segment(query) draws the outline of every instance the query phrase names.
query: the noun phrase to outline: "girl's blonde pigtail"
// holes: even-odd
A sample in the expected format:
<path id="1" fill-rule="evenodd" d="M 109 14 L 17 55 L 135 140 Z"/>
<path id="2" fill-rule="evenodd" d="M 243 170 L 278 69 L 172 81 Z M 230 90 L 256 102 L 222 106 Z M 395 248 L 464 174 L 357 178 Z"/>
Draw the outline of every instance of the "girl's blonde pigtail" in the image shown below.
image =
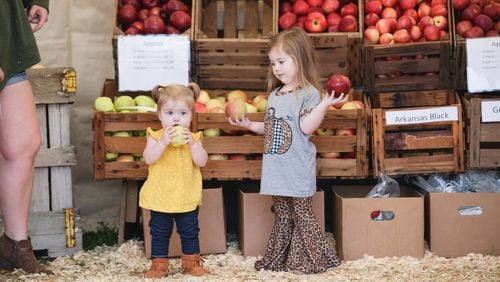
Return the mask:
<path id="1" fill-rule="evenodd" d="M 157 85 L 152 89 L 151 94 L 152 98 L 156 101 L 158 101 L 160 94 L 160 93 L 163 88 L 163 86 L 159 85 Z"/>
<path id="2" fill-rule="evenodd" d="M 187 87 L 192 91 L 195 101 L 199 95 L 200 91 L 200 87 L 195 83 L 194 82 L 190 82 Z"/>

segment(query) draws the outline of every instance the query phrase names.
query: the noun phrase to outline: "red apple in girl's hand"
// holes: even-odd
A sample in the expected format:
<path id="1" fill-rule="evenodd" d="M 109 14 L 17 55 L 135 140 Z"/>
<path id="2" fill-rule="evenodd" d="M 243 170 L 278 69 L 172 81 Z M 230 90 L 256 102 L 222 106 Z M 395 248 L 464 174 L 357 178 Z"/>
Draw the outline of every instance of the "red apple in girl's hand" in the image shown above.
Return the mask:
<path id="1" fill-rule="evenodd" d="M 348 94 L 351 87 L 351 84 L 349 78 L 341 74 L 334 74 L 329 77 L 329 78 L 326 86 L 328 94 L 332 94 L 332 91 L 334 91 L 333 95 L 335 96 L 333 97 L 338 97 L 343 93 L 347 95 Z"/>

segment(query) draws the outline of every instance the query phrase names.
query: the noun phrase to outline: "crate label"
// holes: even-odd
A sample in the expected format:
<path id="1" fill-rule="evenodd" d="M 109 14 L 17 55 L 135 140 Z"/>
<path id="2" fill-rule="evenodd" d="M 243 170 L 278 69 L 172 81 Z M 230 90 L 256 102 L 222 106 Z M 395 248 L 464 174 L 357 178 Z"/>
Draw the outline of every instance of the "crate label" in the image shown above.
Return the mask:
<path id="1" fill-rule="evenodd" d="M 118 85 L 119 91 L 148 91 L 152 90 L 154 86 L 159 85 L 178 84 L 187 85 L 189 80 L 190 41 L 188 36 L 147 35 L 142 36 L 119 36 L 117 45 L 118 61 Z"/>
<path id="2" fill-rule="evenodd" d="M 431 123 L 435 122 L 458 121 L 458 114 L 457 107 L 453 106 L 449 106 L 447 107 L 439 107 L 423 109 L 409 110 L 385 111 L 386 125 L 401 125 L 412 124 Z"/>
<path id="3" fill-rule="evenodd" d="M 499 122 L 500 120 L 500 100 L 498 101 L 481 101 L 481 110 L 482 122 Z"/>
<path id="4" fill-rule="evenodd" d="M 499 77 L 500 69 L 500 37 L 489 37 L 485 38 L 481 38 L 467 39 L 466 42 L 467 64 L 467 77 L 468 91 L 472 93 L 491 91 L 500 90 L 500 81 Z"/>

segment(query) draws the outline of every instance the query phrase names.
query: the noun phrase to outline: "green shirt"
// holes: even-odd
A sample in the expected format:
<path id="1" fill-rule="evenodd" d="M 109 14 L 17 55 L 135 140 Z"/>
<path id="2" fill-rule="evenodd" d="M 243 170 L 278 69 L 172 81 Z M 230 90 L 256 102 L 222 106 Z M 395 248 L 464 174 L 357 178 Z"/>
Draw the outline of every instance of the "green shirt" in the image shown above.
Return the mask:
<path id="1" fill-rule="evenodd" d="M 34 36 L 30 25 L 28 21 L 26 9 L 34 5 L 38 5 L 48 9 L 48 4 L 49 0 L 0 0 L 0 66 L 5 74 L 5 79 L 0 82 L 0 91 L 3 89 L 9 78 L 16 74 L 21 72 L 34 65 L 40 61 L 40 57 Z"/>

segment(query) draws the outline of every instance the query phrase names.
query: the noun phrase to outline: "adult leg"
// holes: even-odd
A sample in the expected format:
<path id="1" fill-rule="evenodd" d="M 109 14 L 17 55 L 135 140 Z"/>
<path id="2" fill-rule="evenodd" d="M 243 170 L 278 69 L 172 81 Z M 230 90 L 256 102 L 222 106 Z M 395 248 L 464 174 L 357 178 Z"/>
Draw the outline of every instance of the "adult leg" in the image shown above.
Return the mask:
<path id="1" fill-rule="evenodd" d="M 273 196 L 273 204 L 272 208 L 276 216 L 274 225 L 268 242 L 267 249 L 263 258 L 255 263 L 255 268 L 258 270 L 262 269 L 280 271 L 286 270 L 286 260 L 290 243 L 293 228 L 292 211 L 290 199 L 289 197 L 283 197 Z"/>
<path id="2" fill-rule="evenodd" d="M 0 239 L 0 267 L 6 269 L 20 268 L 29 273 L 42 273 L 53 274 L 50 270 L 43 268 L 36 259 L 33 253 L 31 242 L 28 237 L 28 222 L 34 171 L 34 160 L 40 148 L 41 139 L 32 89 L 28 81 L 24 80 L 7 86 L 0 93 L 0 206 L 5 229 L 5 233 Z"/>
<path id="3" fill-rule="evenodd" d="M 168 254 L 169 242 L 171 236 L 173 225 L 173 217 L 169 214 L 155 211 L 151 211 L 151 218 L 149 223 L 151 238 L 151 251 L 152 263 L 150 269 L 143 274 L 147 278 L 160 278 L 166 276 L 168 273 L 168 265 L 169 263 L 167 258 Z"/>
<path id="4" fill-rule="evenodd" d="M 198 217 L 199 209 L 196 209 L 195 211 L 177 214 L 175 218 L 178 233 L 181 239 L 182 253 L 182 263 L 183 273 L 196 276 L 202 276 L 210 273 L 209 271 L 202 266 L 202 260 L 200 256 L 199 237 L 199 228 Z"/>
<path id="5" fill-rule="evenodd" d="M 312 197 L 304 198 L 292 198 L 292 203 L 294 219 L 294 226 L 290 249 L 287 260 L 287 267 L 291 269 L 300 271 L 304 273 L 317 273 L 326 271 L 328 268 L 332 268 L 340 265 L 340 261 L 328 244 L 320 227 L 313 213 L 312 206 Z"/>

